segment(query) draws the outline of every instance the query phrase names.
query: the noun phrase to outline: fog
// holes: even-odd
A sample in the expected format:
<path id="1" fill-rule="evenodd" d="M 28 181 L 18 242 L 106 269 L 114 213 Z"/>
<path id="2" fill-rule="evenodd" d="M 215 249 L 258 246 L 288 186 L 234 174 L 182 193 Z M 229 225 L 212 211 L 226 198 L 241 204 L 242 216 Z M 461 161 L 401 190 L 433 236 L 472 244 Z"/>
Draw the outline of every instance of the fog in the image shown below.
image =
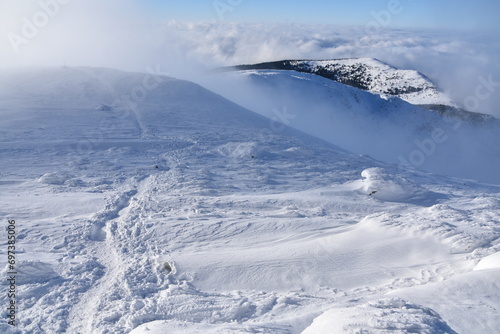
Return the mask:
<path id="1" fill-rule="evenodd" d="M 381 98 L 377 95 L 346 86 L 315 75 L 302 73 L 288 73 L 280 71 L 247 71 L 223 73 L 206 77 L 203 85 L 237 103 L 270 119 L 269 130 L 273 133 L 279 133 L 284 130 L 283 123 L 357 154 L 367 155 L 378 160 L 404 166 L 414 167 L 435 173 L 478 180 L 485 182 L 500 183 L 498 168 L 500 164 L 500 134 L 498 126 L 472 124 L 452 118 L 442 118 L 431 112 L 395 98 Z"/>
<path id="2" fill-rule="evenodd" d="M 494 33 L 397 29 L 372 26 L 350 26 L 281 24 L 234 23 L 220 20 L 214 12 L 206 22 L 189 23 L 163 20 L 137 1 L 127 0 L 87 1 L 69 0 L 53 0 L 25 1 L 5 0 L 0 3 L 0 28 L 4 37 L 0 42 L 0 62 L 2 67 L 37 66 L 102 66 L 134 71 L 145 71 L 145 67 L 161 68 L 164 73 L 171 76 L 195 80 L 199 72 L 218 66 L 296 58 L 310 58 L 314 59 L 356 57 L 374 57 L 397 67 L 418 70 L 430 78 L 458 102 L 467 104 L 470 109 L 500 117 L 500 83 L 500 67 L 497 60 L 500 49 L 500 43 Z M 488 91 L 478 88 L 485 82 L 489 82 Z M 475 97 L 480 89 L 480 99 Z"/>

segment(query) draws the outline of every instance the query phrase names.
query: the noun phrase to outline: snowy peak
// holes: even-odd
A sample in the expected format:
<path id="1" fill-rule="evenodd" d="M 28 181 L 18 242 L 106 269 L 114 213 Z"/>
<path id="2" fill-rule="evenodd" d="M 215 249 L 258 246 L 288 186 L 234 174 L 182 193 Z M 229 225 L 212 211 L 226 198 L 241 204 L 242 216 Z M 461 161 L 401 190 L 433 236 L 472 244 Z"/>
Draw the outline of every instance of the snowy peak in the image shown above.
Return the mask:
<path id="1" fill-rule="evenodd" d="M 400 97 L 404 100 L 413 104 L 422 104 L 418 97 L 427 99 L 431 97 L 439 97 L 442 104 L 448 104 L 452 101 L 446 101 L 446 97 L 442 93 L 438 92 L 436 86 L 420 73 L 412 70 L 400 70 L 374 59 L 368 58 L 361 58 L 359 59 L 353 59 L 317 61 L 292 62 L 292 65 L 301 66 L 313 73 L 319 74 L 332 75 L 336 81 L 376 93 L 392 95 Z"/>
<path id="2" fill-rule="evenodd" d="M 260 69 L 294 70 L 300 72 L 315 74 L 350 86 L 378 94 L 396 96 L 412 104 L 421 105 L 443 105 L 456 107 L 456 105 L 451 99 L 437 89 L 436 85 L 418 71 L 397 69 L 376 59 L 370 58 L 354 58 L 350 59 L 314 60 L 288 60 L 250 65 L 241 65 L 233 68 L 237 70 Z"/>

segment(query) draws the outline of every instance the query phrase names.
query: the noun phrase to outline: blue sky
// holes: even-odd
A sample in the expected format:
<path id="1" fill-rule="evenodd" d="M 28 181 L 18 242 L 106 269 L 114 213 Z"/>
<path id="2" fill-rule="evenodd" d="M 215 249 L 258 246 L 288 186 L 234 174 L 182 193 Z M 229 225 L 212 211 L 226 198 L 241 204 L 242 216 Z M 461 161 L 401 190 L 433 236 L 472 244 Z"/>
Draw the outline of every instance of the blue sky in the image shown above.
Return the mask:
<path id="1" fill-rule="evenodd" d="M 109 67 L 135 71 L 144 71 L 146 65 L 154 67 L 157 63 L 170 75 L 182 78 L 196 77 L 197 71 L 222 66 L 285 59 L 314 59 L 364 57 L 374 57 L 398 67 L 419 70 L 460 98 L 475 94 L 479 76 L 486 78 L 494 75 L 493 81 L 500 82 L 500 65 L 497 58 L 500 53 L 499 26 L 500 0 L 311 0 L 307 1 L 283 0 L 98 0 L 70 1 L 34 36 L 23 39 L 21 44 L 15 44 L 8 34 L 24 35 L 26 20 L 32 20 L 42 9 L 40 4 L 49 1 L 31 0 L 0 0 L 0 31 L 4 31 L 4 38 L 0 38 L 0 67 L 45 66 L 90 66 Z M 499 114 L 500 93 L 497 89 L 495 97 L 483 103 L 480 111 Z M 227 4 L 221 20 L 214 5 Z M 369 34 L 362 30 L 369 24 L 376 26 Z M 476 29 L 494 28 L 493 33 L 485 33 Z M 442 28 L 457 28 L 470 31 L 448 31 Z M 324 25 L 307 25 L 315 22 Z M 225 24 L 232 22 L 249 24 Z"/>
<path id="2" fill-rule="evenodd" d="M 166 19 L 175 19 L 181 21 L 195 21 L 218 20 L 222 17 L 225 21 L 246 22 L 264 22 L 311 23 L 353 25 L 364 25 L 377 20 L 377 12 L 379 24 L 395 27 L 469 29 L 495 29 L 499 28 L 500 1 L 494 0 L 369 0 L 342 1 L 312 0 L 307 1 L 289 0 L 194 0 L 190 1 L 172 0 L 141 0 L 142 4 L 157 15 Z M 219 13 L 215 8 L 218 3 Z M 393 8 L 391 14 L 389 8 Z"/>

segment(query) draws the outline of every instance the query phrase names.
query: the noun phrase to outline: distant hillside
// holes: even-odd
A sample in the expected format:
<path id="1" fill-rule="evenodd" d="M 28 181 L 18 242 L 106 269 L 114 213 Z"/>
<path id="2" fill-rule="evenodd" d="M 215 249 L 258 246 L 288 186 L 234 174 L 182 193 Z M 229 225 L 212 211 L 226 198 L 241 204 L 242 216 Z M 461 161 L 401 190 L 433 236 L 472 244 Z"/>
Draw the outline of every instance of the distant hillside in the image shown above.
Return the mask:
<path id="1" fill-rule="evenodd" d="M 461 108 L 444 93 L 439 90 L 436 85 L 425 76 L 417 71 L 398 69 L 373 58 L 354 58 L 352 59 L 312 60 L 286 60 L 223 68 L 222 71 L 245 70 L 291 70 L 304 73 L 311 73 L 350 86 L 377 94 L 395 96 L 400 98 L 412 104 L 417 105 L 437 113 L 442 116 L 454 118 L 473 123 L 486 123 L 493 120 L 493 116 L 470 112 Z"/>

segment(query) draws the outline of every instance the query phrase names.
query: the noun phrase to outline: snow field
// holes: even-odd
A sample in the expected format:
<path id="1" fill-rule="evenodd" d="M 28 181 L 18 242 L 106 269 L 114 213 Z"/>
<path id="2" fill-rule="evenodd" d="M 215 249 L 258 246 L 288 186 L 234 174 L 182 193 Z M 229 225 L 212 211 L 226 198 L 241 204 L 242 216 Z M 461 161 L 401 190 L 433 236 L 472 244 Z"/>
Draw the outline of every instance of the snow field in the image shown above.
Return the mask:
<path id="1" fill-rule="evenodd" d="M 271 122 L 193 84 L 166 78 L 130 111 L 115 97 L 128 94 L 143 81 L 144 75 L 100 69 L 62 69 L 11 75 L 17 83 L 0 95 L 0 111 L 4 118 L 0 130 L 5 139 L 0 145 L 2 176 L 0 197 L 5 206 L 1 216 L 18 221 L 20 330 L 31 333 L 311 333 L 347 332 L 454 333 L 492 332 L 498 327 L 497 268 L 499 209 L 499 187 L 411 170 L 350 153 L 288 127 L 264 137 L 257 134 L 270 127 Z M 47 86 L 39 85 L 50 74 L 54 79 Z M 1 331 L 10 327 L 0 322 Z M 45 103 L 36 107 L 38 97 Z M 114 106 L 102 111 L 100 105 Z"/>

